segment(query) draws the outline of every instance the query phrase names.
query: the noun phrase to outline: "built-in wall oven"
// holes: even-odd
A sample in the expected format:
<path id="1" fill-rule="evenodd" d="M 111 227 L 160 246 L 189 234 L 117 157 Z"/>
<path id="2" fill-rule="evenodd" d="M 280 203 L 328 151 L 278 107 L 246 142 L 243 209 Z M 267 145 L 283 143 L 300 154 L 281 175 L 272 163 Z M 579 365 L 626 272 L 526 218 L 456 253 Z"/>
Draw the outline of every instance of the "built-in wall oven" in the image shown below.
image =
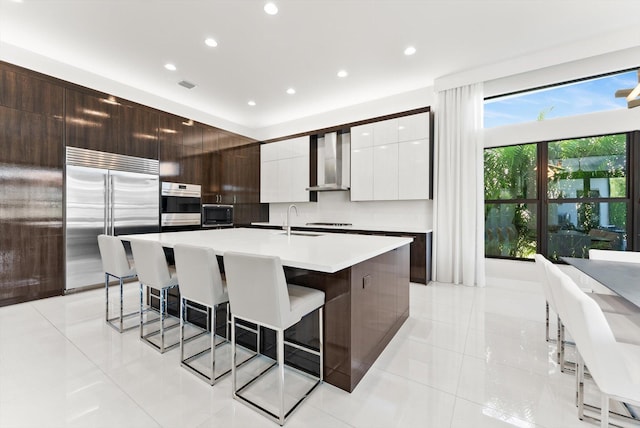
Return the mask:
<path id="1" fill-rule="evenodd" d="M 201 224 L 201 186 L 193 184 L 186 184 L 167 182 L 162 182 L 161 187 L 161 227 L 163 231 L 180 230 L 199 229 Z"/>
<path id="2" fill-rule="evenodd" d="M 207 204 L 202 204 L 202 228 L 221 227 L 228 227 L 233 226 L 233 205 Z"/>

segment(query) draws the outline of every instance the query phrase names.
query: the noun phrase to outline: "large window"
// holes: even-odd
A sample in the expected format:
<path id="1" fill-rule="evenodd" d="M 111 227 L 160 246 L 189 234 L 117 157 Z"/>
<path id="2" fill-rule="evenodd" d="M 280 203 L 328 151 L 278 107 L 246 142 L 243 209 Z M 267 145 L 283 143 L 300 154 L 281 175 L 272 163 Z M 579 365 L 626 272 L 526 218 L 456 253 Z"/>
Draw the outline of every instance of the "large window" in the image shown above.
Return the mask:
<path id="1" fill-rule="evenodd" d="M 632 181 L 628 171 L 630 147 L 628 133 L 486 149 L 484 153 L 485 167 L 485 256 L 490 257 L 531 258 L 537 251 L 554 260 L 563 256 L 586 257 L 590 248 L 625 250 L 632 225 L 628 223 L 632 210 L 629 185 Z"/>
<path id="2" fill-rule="evenodd" d="M 537 182 L 537 147 L 534 143 L 493 149 L 484 150 L 485 176 L 485 255 L 524 258 L 533 257 L 537 248 L 538 189 Z"/>
<path id="3" fill-rule="evenodd" d="M 486 99 L 484 106 L 484 128 L 491 128 L 501 126 L 556 118 L 609 110 L 627 108 L 626 99 L 611 97 L 617 90 L 635 87 L 638 83 L 636 70 L 632 70 L 542 88 Z"/>

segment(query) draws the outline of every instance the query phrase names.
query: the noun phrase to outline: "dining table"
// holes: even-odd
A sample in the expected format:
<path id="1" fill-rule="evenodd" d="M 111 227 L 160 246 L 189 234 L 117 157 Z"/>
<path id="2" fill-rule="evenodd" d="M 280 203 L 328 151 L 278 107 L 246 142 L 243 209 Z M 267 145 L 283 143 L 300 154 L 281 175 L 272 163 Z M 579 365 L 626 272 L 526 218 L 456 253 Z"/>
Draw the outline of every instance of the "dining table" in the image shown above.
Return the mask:
<path id="1" fill-rule="evenodd" d="M 640 311 L 640 263 L 634 263 L 618 261 L 597 260 L 569 257 L 561 257 L 561 260 L 574 267 L 595 280 L 607 288 L 636 306 Z"/>

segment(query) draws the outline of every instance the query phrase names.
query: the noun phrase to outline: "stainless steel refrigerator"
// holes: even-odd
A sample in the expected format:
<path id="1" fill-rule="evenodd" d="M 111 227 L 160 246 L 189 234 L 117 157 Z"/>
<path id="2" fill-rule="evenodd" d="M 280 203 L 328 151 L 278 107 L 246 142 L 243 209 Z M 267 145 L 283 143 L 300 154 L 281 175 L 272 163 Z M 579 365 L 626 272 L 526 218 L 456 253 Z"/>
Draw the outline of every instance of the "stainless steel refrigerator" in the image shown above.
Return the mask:
<path id="1" fill-rule="evenodd" d="M 160 232 L 159 221 L 159 161 L 68 147 L 66 153 L 66 197 L 65 226 L 66 258 L 66 290 L 104 283 L 104 275 L 97 240 L 99 234 L 115 235 L 155 232 Z"/>

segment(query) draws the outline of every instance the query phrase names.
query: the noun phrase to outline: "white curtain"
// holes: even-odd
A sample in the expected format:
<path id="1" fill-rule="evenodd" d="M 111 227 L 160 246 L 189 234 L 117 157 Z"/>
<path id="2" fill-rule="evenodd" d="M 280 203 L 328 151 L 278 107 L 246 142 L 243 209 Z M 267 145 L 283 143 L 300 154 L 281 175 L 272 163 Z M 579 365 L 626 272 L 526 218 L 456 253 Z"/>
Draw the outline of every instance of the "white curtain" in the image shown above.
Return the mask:
<path id="1" fill-rule="evenodd" d="M 484 254 L 484 218 L 483 151 L 482 124 L 483 118 L 483 84 L 480 83 L 439 92 L 436 110 L 434 182 L 434 276 L 437 281 L 457 284 L 485 286 Z"/>

